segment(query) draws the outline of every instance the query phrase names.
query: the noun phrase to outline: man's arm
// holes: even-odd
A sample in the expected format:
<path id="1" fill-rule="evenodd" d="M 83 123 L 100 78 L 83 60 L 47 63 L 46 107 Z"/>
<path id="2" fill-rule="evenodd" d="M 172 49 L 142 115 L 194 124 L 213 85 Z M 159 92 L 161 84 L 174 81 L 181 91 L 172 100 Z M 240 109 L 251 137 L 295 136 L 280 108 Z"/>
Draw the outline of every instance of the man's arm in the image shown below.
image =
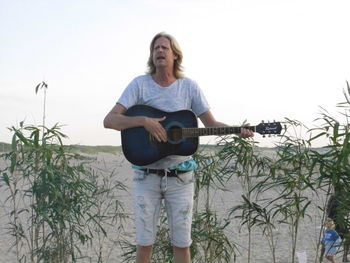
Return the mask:
<path id="1" fill-rule="evenodd" d="M 220 122 L 217 121 L 214 117 L 210 110 L 207 111 L 199 116 L 200 120 L 201 120 L 205 127 L 215 127 L 228 126 L 227 124 Z M 252 131 L 249 129 L 242 128 L 241 131 L 242 132 L 238 135 L 242 138 L 246 138 L 253 137 L 254 135 L 253 131 Z M 246 124 L 246 126 L 249 126 L 249 124 Z"/>
<path id="2" fill-rule="evenodd" d="M 216 121 L 216 120 L 212 114 L 210 110 L 208 110 L 208 111 L 204 113 L 199 116 L 200 120 L 201 120 L 205 127 L 215 127 L 230 126 L 226 124 L 221 122 Z"/>
<path id="3" fill-rule="evenodd" d="M 142 126 L 155 137 L 158 141 L 162 141 L 167 142 L 167 135 L 165 130 L 160 123 L 162 121 L 166 118 L 165 117 L 161 118 L 151 118 L 143 116 L 128 116 L 124 115 L 126 108 L 118 102 L 106 116 L 103 123 L 105 128 L 112 129 L 120 131 L 129 128 L 138 127 Z"/>

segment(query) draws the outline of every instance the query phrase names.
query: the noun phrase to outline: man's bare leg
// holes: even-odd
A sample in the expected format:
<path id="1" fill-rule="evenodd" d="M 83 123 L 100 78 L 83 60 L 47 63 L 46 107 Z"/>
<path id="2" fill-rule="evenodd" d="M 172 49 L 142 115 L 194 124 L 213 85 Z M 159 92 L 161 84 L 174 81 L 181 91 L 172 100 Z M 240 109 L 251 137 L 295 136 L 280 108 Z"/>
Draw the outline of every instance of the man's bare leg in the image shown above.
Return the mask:
<path id="1" fill-rule="evenodd" d="M 326 255 L 326 259 L 327 259 L 332 263 L 336 263 L 336 262 L 333 255 Z"/>
<path id="2" fill-rule="evenodd" d="M 175 247 L 174 245 L 173 249 L 174 253 L 174 263 L 191 263 L 191 260 L 189 247 L 183 248 Z"/>
<path id="3" fill-rule="evenodd" d="M 136 263 L 150 263 L 151 261 L 152 250 L 152 246 L 137 246 L 136 261 Z"/>

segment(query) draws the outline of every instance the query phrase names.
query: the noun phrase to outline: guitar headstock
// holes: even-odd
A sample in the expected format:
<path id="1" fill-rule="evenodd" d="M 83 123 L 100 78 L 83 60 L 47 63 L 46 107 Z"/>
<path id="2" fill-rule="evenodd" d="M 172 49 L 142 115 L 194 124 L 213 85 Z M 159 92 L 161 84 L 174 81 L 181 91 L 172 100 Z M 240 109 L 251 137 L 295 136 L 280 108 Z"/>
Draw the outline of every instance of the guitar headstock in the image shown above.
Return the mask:
<path id="1" fill-rule="evenodd" d="M 260 124 L 256 126 L 255 132 L 257 132 L 262 135 L 279 134 L 280 134 L 282 130 L 282 126 L 280 122 L 272 122 L 264 123 L 266 122 L 261 122 Z"/>

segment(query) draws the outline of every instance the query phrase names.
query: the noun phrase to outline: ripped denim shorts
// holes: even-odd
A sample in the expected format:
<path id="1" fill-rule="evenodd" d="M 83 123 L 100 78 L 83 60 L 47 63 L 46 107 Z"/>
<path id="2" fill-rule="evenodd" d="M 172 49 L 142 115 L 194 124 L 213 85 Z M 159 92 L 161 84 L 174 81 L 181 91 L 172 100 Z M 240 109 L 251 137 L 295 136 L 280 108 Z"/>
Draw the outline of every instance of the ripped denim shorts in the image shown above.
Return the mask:
<path id="1" fill-rule="evenodd" d="M 153 245 L 155 238 L 159 221 L 161 205 L 163 199 L 167 215 L 172 245 L 178 247 L 188 247 L 192 244 L 191 234 L 192 212 L 193 206 L 194 184 L 194 175 L 193 171 L 180 174 L 176 177 L 160 176 L 156 174 L 148 173 L 136 169 L 134 172 L 133 184 L 134 212 L 136 231 L 136 241 L 138 245 L 145 246 Z"/>

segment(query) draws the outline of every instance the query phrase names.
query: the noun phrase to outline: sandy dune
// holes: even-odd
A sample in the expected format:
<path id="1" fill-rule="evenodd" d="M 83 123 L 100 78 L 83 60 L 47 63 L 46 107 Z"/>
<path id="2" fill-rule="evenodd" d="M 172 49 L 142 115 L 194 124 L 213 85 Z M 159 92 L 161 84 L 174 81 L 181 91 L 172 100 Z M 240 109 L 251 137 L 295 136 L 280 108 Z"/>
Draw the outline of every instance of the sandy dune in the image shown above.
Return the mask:
<path id="1" fill-rule="evenodd" d="M 115 178 L 126 185 L 129 189 L 129 192 L 118 193 L 119 197 L 123 202 L 125 207 L 125 211 L 131 218 L 124 223 L 125 231 L 122 235 L 122 237 L 132 241 L 133 239 L 132 204 L 130 190 L 131 192 L 131 183 L 132 171 L 128 162 L 126 161 L 121 153 L 112 154 L 106 153 L 97 153 L 99 154 L 86 156 L 91 167 L 106 174 L 113 172 L 116 174 Z M 303 219 L 300 226 L 297 252 L 305 252 L 308 258 L 308 262 L 315 262 L 316 245 L 320 230 L 321 212 L 313 206 L 309 212 L 311 216 Z M 219 215 L 227 216 L 227 210 L 240 203 L 242 188 L 239 180 L 231 180 L 225 187 L 227 191 L 223 191 L 216 187 L 212 187 L 210 198 L 212 207 L 216 210 Z M 13 242 L 13 238 L 6 233 L 9 220 L 8 205 L 5 201 L 8 193 L 3 186 L 0 189 L 0 221 L 1 225 L 0 234 L 0 263 L 13 263 L 17 261 L 13 250 L 9 250 L 10 246 Z M 261 228 L 254 228 L 252 235 L 251 263 L 272 263 L 271 254 L 266 238 L 262 234 Z M 247 262 L 247 231 L 245 227 L 241 228 L 239 219 L 233 219 L 227 231 L 227 233 L 230 239 L 237 244 L 241 253 L 238 257 L 237 262 Z M 291 235 L 288 227 L 284 225 L 280 225 L 275 231 L 275 236 L 277 243 L 277 262 L 284 263 L 290 262 Z M 102 240 L 105 262 L 121 262 L 120 254 L 121 252 L 116 243 L 121 237 L 115 226 L 111 225 L 106 228 L 111 238 Z M 324 202 L 324 197 L 310 193 L 310 198 L 320 203 Z M 94 256 L 97 251 L 90 250 L 87 254 Z M 265 194 L 268 196 L 272 196 L 276 194 L 272 192 Z M 93 260 L 90 261 L 86 259 L 80 262 L 97 262 Z M 6 166 L 2 160 L 1 167 Z M 272 154 L 270 151 L 264 154 Z"/>

